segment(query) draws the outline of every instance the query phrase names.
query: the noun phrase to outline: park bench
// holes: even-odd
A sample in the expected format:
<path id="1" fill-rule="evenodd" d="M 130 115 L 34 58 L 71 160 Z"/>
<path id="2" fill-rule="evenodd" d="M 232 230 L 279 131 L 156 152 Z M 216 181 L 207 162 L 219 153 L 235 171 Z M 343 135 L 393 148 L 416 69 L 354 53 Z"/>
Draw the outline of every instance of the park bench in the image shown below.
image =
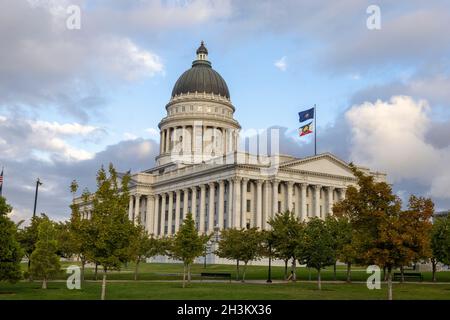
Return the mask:
<path id="1" fill-rule="evenodd" d="M 418 280 L 423 281 L 423 277 L 421 273 L 417 273 L 407 272 L 408 273 L 404 273 L 404 280 L 414 280 L 414 279 Z M 393 280 L 396 281 L 401 281 L 402 278 L 401 273 L 394 273 Z"/>
<path id="2" fill-rule="evenodd" d="M 202 272 L 201 274 L 201 278 L 226 278 L 230 280 L 231 283 L 231 273 L 216 273 L 206 272 Z"/>

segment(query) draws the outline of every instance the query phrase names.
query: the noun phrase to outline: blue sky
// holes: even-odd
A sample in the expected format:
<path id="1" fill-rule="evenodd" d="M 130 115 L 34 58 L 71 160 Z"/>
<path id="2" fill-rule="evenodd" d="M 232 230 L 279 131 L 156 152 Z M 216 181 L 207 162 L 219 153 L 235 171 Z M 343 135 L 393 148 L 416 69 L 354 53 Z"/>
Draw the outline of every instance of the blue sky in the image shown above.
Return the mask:
<path id="1" fill-rule="evenodd" d="M 6 166 L 4 194 L 14 207 L 13 216 L 16 220 L 29 217 L 32 208 L 34 181 L 39 176 L 44 181 L 39 210 L 57 219 L 67 218 L 70 199 L 68 185 L 75 177 L 82 186 L 93 188 L 93 176 L 100 165 L 112 161 L 122 170 L 142 170 L 152 166 L 159 147 L 154 130 L 163 116 L 175 81 L 191 64 L 200 41 L 205 41 L 213 67 L 227 82 L 236 111 L 235 116 L 244 129 L 262 129 L 275 126 L 283 128 L 282 151 L 304 157 L 312 152 L 311 137 L 297 138 L 298 112 L 317 103 L 318 108 L 318 152 L 333 152 L 344 159 L 387 172 L 396 192 L 405 201 L 410 193 L 432 197 L 438 210 L 450 208 L 450 168 L 446 164 L 450 158 L 450 34 L 442 31 L 450 29 L 450 5 L 445 1 L 377 1 L 381 11 L 381 30 L 369 30 L 366 25 L 368 1 L 280 1 L 188 0 L 168 1 L 5 0 L 0 5 L 0 146 L 0 165 Z M 81 30 L 66 29 L 69 5 L 77 5 L 81 10 Z"/>

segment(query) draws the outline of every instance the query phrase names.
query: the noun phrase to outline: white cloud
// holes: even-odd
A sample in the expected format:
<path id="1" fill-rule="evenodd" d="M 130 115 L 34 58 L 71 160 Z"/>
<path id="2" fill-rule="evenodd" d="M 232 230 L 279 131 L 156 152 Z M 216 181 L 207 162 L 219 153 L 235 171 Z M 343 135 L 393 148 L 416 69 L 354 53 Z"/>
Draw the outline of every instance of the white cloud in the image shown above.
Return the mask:
<path id="1" fill-rule="evenodd" d="M 275 60 L 274 66 L 278 68 L 278 69 L 282 71 L 286 71 L 287 67 L 287 65 L 286 56 L 283 56 L 283 57 L 276 61 Z"/>
<path id="2" fill-rule="evenodd" d="M 382 170 L 388 173 L 389 179 L 394 183 L 406 180 L 414 180 L 421 184 L 426 185 L 429 189 L 429 195 L 441 198 L 450 198 L 450 166 L 450 147 L 438 149 L 426 141 L 426 133 L 433 129 L 428 114 L 430 108 L 427 102 L 423 100 L 417 101 L 407 96 L 394 96 L 387 102 L 379 100 L 374 103 L 365 103 L 353 106 L 346 114 L 346 118 L 350 125 L 352 134 L 351 143 L 351 159 L 358 163 L 364 164 L 374 169 Z"/>
<path id="3" fill-rule="evenodd" d="M 150 128 L 143 130 L 148 133 L 151 137 L 156 138 L 158 138 L 159 140 L 160 135 L 160 131 L 157 129 L 153 128 Z"/>

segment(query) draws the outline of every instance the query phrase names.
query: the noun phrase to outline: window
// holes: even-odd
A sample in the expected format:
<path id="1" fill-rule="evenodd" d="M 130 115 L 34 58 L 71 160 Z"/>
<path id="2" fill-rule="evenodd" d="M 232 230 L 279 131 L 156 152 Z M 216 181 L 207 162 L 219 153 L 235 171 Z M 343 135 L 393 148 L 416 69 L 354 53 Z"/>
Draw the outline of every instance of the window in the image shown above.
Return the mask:
<path id="1" fill-rule="evenodd" d="M 251 184 L 249 183 L 247 183 L 247 192 L 251 192 Z"/>
<path id="2" fill-rule="evenodd" d="M 309 204 L 306 204 L 306 215 L 309 216 Z"/>
<path id="3" fill-rule="evenodd" d="M 281 201 L 278 201 L 278 212 L 279 214 L 282 210 L 281 209 Z"/>
<path id="4" fill-rule="evenodd" d="M 278 188 L 278 192 L 280 195 L 281 191 L 281 186 L 279 183 Z"/>
<path id="5" fill-rule="evenodd" d="M 309 197 L 309 187 L 306 187 L 306 197 Z"/>
<path id="6" fill-rule="evenodd" d="M 251 212 L 251 200 L 247 200 L 246 206 L 246 210 L 247 212 Z"/>

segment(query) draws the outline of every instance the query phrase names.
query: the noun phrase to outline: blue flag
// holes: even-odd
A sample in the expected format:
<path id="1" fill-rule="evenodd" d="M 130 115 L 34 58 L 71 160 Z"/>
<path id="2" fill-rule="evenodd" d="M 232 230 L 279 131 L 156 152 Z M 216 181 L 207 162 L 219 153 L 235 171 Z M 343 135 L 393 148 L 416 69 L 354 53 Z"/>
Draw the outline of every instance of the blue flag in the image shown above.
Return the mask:
<path id="1" fill-rule="evenodd" d="M 299 115 L 299 122 L 303 122 L 307 120 L 313 119 L 314 117 L 314 108 L 312 108 L 298 113 Z"/>

